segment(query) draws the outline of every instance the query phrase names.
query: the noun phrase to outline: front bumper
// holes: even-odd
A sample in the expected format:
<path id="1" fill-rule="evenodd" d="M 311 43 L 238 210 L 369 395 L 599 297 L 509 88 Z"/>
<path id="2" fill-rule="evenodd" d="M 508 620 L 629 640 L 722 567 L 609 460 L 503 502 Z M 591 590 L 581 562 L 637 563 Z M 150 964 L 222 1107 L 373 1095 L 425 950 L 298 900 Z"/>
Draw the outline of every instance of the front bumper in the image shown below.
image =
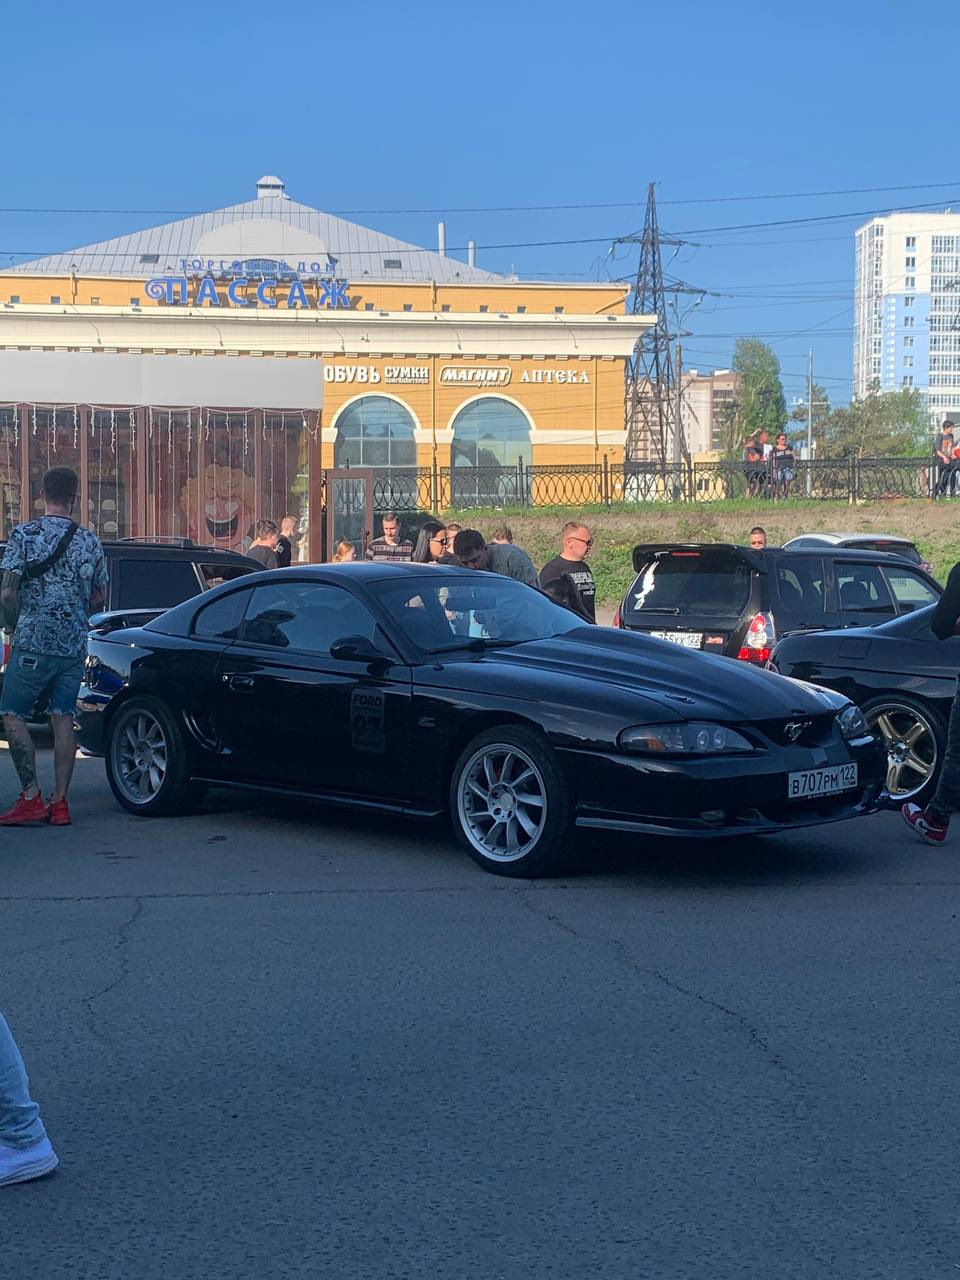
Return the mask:
<path id="1" fill-rule="evenodd" d="M 84 682 L 79 691 L 75 715 L 78 744 L 85 754 L 99 756 L 104 755 L 103 728 L 105 711 L 112 700 L 112 696 L 92 689 Z"/>
<path id="2" fill-rule="evenodd" d="M 566 773 L 576 799 L 576 826 L 583 828 L 702 839 L 773 833 L 845 820 L 877 812 L 890 802 L 885 790 L 886 754 L 879 742 L 870 736 L 850 745 L 839 740 L 821 748 L 789 747 L 750 756 L 662 760 L 622 754 L 564 751 Z M 859 765 L 858 787 L 835 795 L 797 800 L 787 800 L 787 774 L 846 763 L 853 760 Z"/>

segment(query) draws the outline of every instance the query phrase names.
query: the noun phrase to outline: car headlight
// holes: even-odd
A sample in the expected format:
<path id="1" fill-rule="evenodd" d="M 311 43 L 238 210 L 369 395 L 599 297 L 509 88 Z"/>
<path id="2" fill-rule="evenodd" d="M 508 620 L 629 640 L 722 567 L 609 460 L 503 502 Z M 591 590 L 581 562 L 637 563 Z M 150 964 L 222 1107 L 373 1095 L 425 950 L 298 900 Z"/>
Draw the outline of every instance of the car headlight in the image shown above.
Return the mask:
<path id="1" fill-rule="evenodd" d="M 732 729 L 716 724 L 691 722 L 683 724 L 634 726 L 621 731 L 618 741 L 623 750 L 641 753 L 678 755 L 707 755 L 755 751 L 754 745 L 746 738 Z"/>
<path id="2" fill-rule="evenodd" d="M 837 721 L 844 739 L 848 741 L 870 735 L 871 731 L 863 714 L 859 707 L 851 704 L 838 714 Z"/>

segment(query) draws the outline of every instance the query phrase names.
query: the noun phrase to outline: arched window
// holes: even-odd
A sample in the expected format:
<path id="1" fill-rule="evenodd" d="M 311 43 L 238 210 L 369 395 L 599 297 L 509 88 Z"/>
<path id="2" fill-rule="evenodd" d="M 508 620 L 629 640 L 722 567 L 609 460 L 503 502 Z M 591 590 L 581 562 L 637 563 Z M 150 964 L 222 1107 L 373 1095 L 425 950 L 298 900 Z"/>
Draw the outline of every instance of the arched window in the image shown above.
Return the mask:
<path id="1" fill-rule="evenodd" d="M 517 406 L 502 398 L 492 396 L 480 398 L 468 404 L 457 413 L 453 423 L 452 462 L 455 467 L 516 467 L 518 460 L 529 466 L 531 460 L 530 426 L 527 417 Z"/>
<path id="2" fill-rule="evenodd" d="M 338 433 L 335 446 L 335 467 L 394 468 L 415 468 L 417 464 L 415 436 L 415 422 L 410 412 L 400 403 L 387 397 L 372 395 L 354 401 L 345 408 L 335 422 Z"/>

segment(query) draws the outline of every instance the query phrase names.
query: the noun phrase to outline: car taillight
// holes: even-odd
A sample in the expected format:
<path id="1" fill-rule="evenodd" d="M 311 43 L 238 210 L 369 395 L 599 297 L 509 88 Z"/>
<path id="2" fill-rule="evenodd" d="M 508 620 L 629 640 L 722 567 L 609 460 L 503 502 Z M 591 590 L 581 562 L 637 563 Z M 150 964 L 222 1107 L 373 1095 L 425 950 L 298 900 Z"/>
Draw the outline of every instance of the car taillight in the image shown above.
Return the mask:
<path id="1" fill-rule="evenodd" d="M 619 629 L 622 625 L 621 620 L 621 610 L 619 606 L 614 615 L 612 622 L 612 626 Z"/>
<path id="2" fill-rule="evenodd" d="M 768 613 L 762 612 L 756 614 L 750 623 L 737 659 L 761 665 L 766 664 L 770 659 L 776 639 L 773 616 Z"/>

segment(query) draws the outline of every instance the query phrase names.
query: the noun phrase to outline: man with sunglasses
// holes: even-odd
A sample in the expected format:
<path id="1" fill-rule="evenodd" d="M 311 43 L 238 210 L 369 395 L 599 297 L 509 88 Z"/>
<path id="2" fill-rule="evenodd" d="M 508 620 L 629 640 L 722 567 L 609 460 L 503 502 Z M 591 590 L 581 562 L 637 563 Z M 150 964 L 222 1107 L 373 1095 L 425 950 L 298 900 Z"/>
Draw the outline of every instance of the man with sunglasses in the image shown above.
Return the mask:
<path id="1" fill-rule="evenodd" d="M 579 522 L 569 521 L 563 526 L 561 553 L 544 566 L 540 575 L 540 584 L 545 587 L 551 581 L 565 574 L 569 576 L 577 589 L 583 614 L 592 622 L 596 621 L 595 605 L 596 589 L 595 580 L 586 558 L 593 545 L 593 539 L 588 528 Z"/>

